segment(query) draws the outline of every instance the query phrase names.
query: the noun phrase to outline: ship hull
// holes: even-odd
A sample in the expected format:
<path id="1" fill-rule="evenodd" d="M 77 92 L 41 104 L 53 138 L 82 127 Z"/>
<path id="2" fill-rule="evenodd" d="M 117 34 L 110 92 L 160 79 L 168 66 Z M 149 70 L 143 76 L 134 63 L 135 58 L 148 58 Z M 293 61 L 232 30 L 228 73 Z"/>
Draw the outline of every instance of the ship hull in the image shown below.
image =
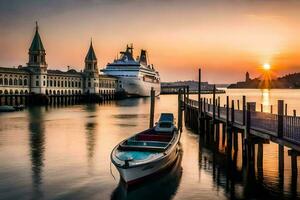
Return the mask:
<path id="1" fill-rule="evenodd" d="M 160 83 L 149 82 L 141 80 L 140 78 L 136 78 L 130 77 L 131 78 L 120 77 L 119 80 L 121 83 L 122 88 L 128 96 L 146 97 L 150 96 L 151 89 L 152 87 L 155 91 L 155 96 L 161 95 L 160 94 L 160 92 L 161 88 Z"/>

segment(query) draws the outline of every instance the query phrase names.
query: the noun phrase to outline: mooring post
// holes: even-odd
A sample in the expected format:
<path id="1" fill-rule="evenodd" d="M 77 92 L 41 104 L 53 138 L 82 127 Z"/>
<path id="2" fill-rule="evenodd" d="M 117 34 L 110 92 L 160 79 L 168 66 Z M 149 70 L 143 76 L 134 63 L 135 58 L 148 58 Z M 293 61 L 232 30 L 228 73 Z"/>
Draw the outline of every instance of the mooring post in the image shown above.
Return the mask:
<path id="1" fill-rule="evenodd" d="M 278 134 L 277 132 L 279 138 L 282 138 L 283 134 L 283 122 L 284 106 L 284 101 L 282 100 L 278 100 L 278 132 L 277 130 Z"/>
<path id="2" fill-rule="evenodd" d="M 226 96 L 226 129 L 228 127 L 229 123 L 229 96 Z"/>
<path id="3" fill-rule="evenodd" d="M 261 104 L 261 112 L 263 112 L 263 104 Z"/>
<path id="4" fill-rule="evenodd" d="M 237 103 L 237 110 L 240 110 L 240 102 L 238 98 Z"/>
<path id="5" fill-rule="evenodd" d="M 293 116 L 296 117 L 296 110 L 294 108 L 293 112 Z"/>
<path id="6" fill-rule="evenodd" d="M 235 115 L 234 108 L 234 100 L 232 100 L 231 113 L 231 123 L 233 124 L 235 120 L 235 116 L 234 113 Z"/>
<path id="7" fill-rule="evenodd" d="M 178 128 L 181 132 L 182 130 L 182 107 L 181 102 L 182 104 L 182 98 L 181 100 L 182 96 L 182 92 L 181 89 L 179 89 L 178 94 Z"/>
<path id="8" fill-rule="evenodd" d="M 218 105 L 217 103 L 218 107 L 218 112 L 217 110 L 218 114 L 217 115 L 220 120 L 220 96 L 218 96 Z"/>
<path id="9" fill-rule="evenodd" d="M 288 151 L 288 155 L 291 156 L 291 162 L 292 174 L 292 178 L 296 179 L 297 180 L 298 171 L 297 164 L 297 156 L 299 156 L 299 152 L 296 151 L 292 149 Z"/>
<path id="10" fill-rule="evenodd" d="M 155 91 L 152 86 L 150 96 L 151 99 L 150 102 L 151 100 L 150 105 L 150 119 L 149 128 L 152 128 L 154 125 L 154 119 L 155 103 Z M 178 106 L 180 106 L 179 104 Z"/>
<path id="11" fill-rule="evenodd" d="M 286 117 L 287 115 L 287 104 L 285 104 L 285 108 L 284 111 Z"/>
<path id="12" fill-rule="evenodd" d="M 197 123 L 198 127 L 197 131 L 199 135 L 200 134 L 201 124 L 200 119 L 201 121 L 201 114 L 202 116 L 201 109 L 202 104 L 201 97 L 201 68 L 199 68 L 198 71 L 198 116 Z"/>
<path id="13" fill-rule="evenodd" d="M 284 172 L 284 146 L 280 144 L 278 144 L 278 166 L 279 178 L 282 179 L 283 182 Z"/>
<path id="14" fill-rule="evenodd" d="M 263 142 L 258 142 L 258 146 L 257 150 L 258 148 L 257 155 L 257 169 L 259 172 L 260 174 L 263 170 Z"/>
<path id="15" fill-rule="evenodd" d="M 245 139 L 247 140 L 249 139 L 251 124 L 251 112 L 254 111 L 255 111 L 255 102 L 248 102 L 247 105 L 246 118 L 245 133 Z"/>
<path id="16" fill-rule="evenodd" d="M 242 98 L 242 102 L 243 116 L 243 124 L 245 127 L 246 115 L 246 97 L 244 94 Z"/>
<path id="17" fill-rule="evenodd" d="M 216 98 L 215 99 L 216 91 L 216 86 L 214 83 L 213 90 L 213 124 L 215 121 L 215 116 L 216 112 L 215 114 L 216 108 L 215 109 L 216 106 L 216 100 L 215 102 Z"/>
<path id="18" fill-rule="evenodd" d="M 270 113 L 273 114 L 273 105 L 270 105 Z"/>

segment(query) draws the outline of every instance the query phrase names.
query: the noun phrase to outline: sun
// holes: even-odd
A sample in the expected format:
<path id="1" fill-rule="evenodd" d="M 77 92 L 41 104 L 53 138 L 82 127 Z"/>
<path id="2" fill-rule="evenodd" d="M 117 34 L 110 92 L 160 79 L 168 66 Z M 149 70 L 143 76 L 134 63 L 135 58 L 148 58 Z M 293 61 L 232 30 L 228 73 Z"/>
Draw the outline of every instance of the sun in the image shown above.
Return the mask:
<path id="1" fill-rule="evenodd" d="M 263 66 L 263 69 L 266 70 L 270 70 L 271 67 L 269 63 L 265 63 Z"/>

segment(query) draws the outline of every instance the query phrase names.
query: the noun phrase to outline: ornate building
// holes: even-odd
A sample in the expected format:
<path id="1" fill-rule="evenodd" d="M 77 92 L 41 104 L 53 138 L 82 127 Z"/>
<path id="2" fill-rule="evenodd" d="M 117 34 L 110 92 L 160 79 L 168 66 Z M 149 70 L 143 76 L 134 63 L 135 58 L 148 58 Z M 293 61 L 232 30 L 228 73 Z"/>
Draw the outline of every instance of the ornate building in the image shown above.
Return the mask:
<path id="1" fill-rule="evenodd" d="M 84 70 L 79 72 L 74 69 L 69 69 L 66 71 L 54 70 L 48 69 L 48 65 L 46 61 L 46 53 L 39 33 L 38 26 L 36 23 L 36 29 L 35 34 L 28 52 L 29 56 L 29 60 L 26 66 L 20 66 L 16 68 L 12 68 L 0 67 L 0 95 L 5 94 L 28 94 L 30 93 L 52 95 L 69 94 L 91 94 L 110 95 L 114 95 L 117 89 L 117 78 L 105 75 L 100 75 L 97 64 L 97 58 L 93 48 L 92 41 L 85 59 L 85 65 Z"/>

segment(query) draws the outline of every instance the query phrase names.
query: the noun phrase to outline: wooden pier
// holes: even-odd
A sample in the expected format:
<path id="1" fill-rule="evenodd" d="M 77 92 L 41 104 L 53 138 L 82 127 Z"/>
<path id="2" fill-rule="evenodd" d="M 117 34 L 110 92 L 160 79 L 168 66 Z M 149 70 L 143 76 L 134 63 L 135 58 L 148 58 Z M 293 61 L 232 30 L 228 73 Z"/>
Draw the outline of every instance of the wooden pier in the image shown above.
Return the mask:
<path id="1" fill-rule="evenodd" d="M 288 148 L 288 154 L 291 159 L 292 175 L 292 179 L 297 181 L 297 158 L 300 154 L 300 117 L 296 116 L 296 110 L 291 116 L 287 114 L 287 106 L 283 100 L 278 100 L 277 107 L 277 113 L 273 113 L 273 106 L 270 113 L 263 112 L 263 108 L 257 111 L 255 102 L 247 102 L 247 97 L 243 95 L 242 102 L 236 101 L 227 96 L 225 105 L 221 106 L 220 97 L 216 98 L 216 94 L 214 91 L 211 98 L 205 98 L 201 97 L 201 91 L 198 92 L 198 100 L 194 100 L 190 98 L 188 93 L 184 92 L 182 101 L 184 113 L 185 125 L 201 136 L 203 140 L 208 141 L 209 144 L 218 146 L 219 143 L 226 144 L 226 150 L 231 158 L 232 152 L 239 151 L 238 138 L 240 136 L 243 160 L 246 163 L 254 163 L 255 157 L 255 149 L 258 149 L 256 161 L 262 165 L 256 168 L 262 168 L 263 158 L 263 145 L 269 143 L 270 141 L 278 144 L 278 166 L 279 176 L 283 181 L 284 167 L 284 148 Z M 199 69 L 199 83 L 201 80 L 201 72 Z M 219 141 L 221 137 L 223 141 Z"/>

